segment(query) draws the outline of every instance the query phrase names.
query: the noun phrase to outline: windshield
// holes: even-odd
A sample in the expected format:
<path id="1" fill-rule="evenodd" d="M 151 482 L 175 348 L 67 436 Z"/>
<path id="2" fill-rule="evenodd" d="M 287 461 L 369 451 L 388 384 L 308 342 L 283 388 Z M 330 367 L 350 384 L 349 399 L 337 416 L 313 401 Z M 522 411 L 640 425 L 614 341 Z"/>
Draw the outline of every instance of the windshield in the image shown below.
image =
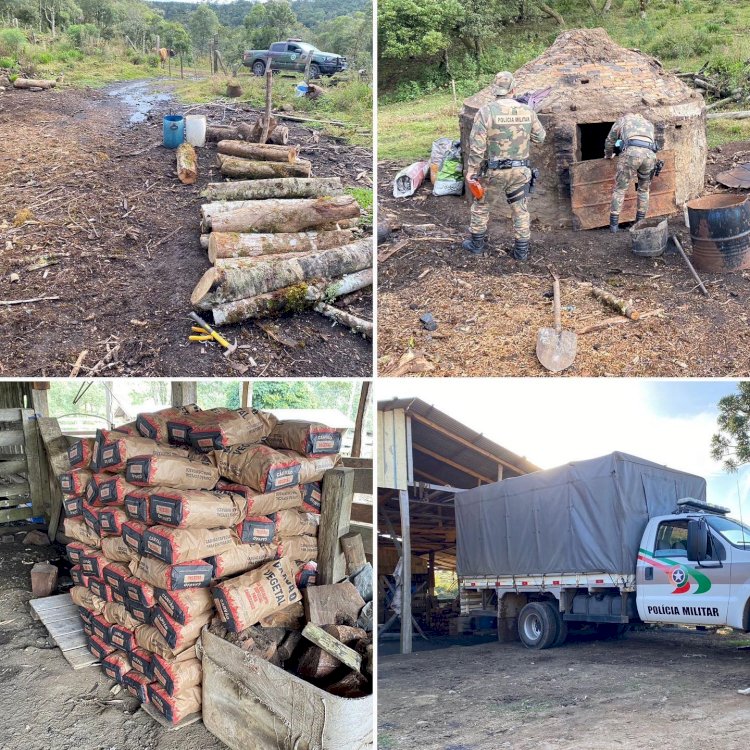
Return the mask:
<path id="1" fill-rule="evenodd" d="M 722 536 L 726 541 L 735 546 L 742 547 L 746 547 L 750 546 L 750 528 L 736 521 L 726 517 L 716 516 L 705 517 L 708 525 Z"/>

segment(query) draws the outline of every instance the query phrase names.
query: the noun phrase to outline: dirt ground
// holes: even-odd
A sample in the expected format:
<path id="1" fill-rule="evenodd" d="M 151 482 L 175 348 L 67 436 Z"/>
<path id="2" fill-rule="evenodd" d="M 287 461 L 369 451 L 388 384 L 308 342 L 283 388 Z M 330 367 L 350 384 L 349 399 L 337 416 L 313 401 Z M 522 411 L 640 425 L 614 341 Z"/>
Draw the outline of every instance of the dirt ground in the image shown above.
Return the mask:
<path id="1" fill-rule="evenodd" d="M 32 619 L 27 601 L 32 598 L 30 588 L 30 570 L 35 561 L 48 560 L 63 570 L 68 569 L 61 547 L 26 546 L 21 543 L 26 531 L 20 531 L 12 543 L 0 543 L 0 706 L 0 747 L 6 750 L 157 750 L 225 750 L 225 745 L 208 732 L 201 721 L 173 732 L 166 730 L 141 710 L 136 699 L 121 691 L 114 695 L 112 691 L 114 684 L 97 666 L 73 670 L 49 637 L 44 625 Z M 7 527 L 0 527 L 0 534 L 8 535 Z M 60 581 L 71 585 L 70 579 L 61 576 Z"/>
<path id="2" fill-rule="evenodd" d="M 735 691 L 750 686 L 750 653 L 737 650 L 738 635 L 679 629 L 632 632 L 620 640 L 581 640 L 541 652 L 528 650 L 518 643 L 493 643 L 380 658 L 379 665 L 378 733 L 380 750 L 495 750 L 502 747 L 517 750 L 660 750 L 671 747 L 686 750 L 733 750 L 747 747 L 750 731 L 747 720 L 750 698 Z"/>
<path id="3" fill-rule="evenodd" d="M 199 150 L 199 181 L 193 186 L 182 185 L 176 178 L 174 152 L 162 147 L 162 115 L 187 109 L 171 99 L 167 81 L 120 84 L 104 90 L 62 88 L 40 93 L 12 90 L 0 96 L 0 301 L 53 297 L 57 299 L 12 306 L 0 304 L 0 376 L 68 376 L 81 351 L 87 350 L 80 376 L 364 376 L 372 373 L 371 343 L 313 312 L 284 317 L 275 322 L 280 343 L 252 323 L 222 328 L 224 335 L 242 347 L 228 360 L 215 346 L 188 343 L 191 290 L 210 264 L 199 244 L 200 192 L 209 181 L 220 181 L 213 145 Z M 347 187 L 369 187 L 372 162 L 370 150 L 349 145 L 290 122 L 290 142 L 302 144 L 301 154 L 312 161 L 314 176 L 340 176 Z M 250 119 L 249 109 L 237 113 L 220 106 L 194 106 L 189 111 L 208 114 L 214 124 Z M 369 292 L 351 296 L 343 305 L 353 313 L 372 318 L 372 296 Z M 13 223 L 24 208 L 34 215 L 20 227 Z M 19 281 L 11 283 L 10 273 L 19 273 Z"/>
<path id="4" fill-rule="evenodd" d="M 750 271 L 727 274 L 701 273 L 711 297 L 703 298 L 678 252 L 671 247 L 661 258 L 649 259 L 633 255 L 627 230 L 613 236 L 606 229 L 577 232 L 546 227 L 533 220 L 530 262 L 521 265 L 505 253 L 513 246 L 510 221 L 490 222 L 490 255 L 479 259 L 469 254 L 459 245 L 467 235 L 469 205 L 463 197 L 434 197 L 424 184 L 411 199 L 392 198 L 392 180 L 403 164 L 379 163 L 380 220 L 402 227 L 379 249 L 379 255 L 407 240 L 394 255 L 379 264 L 378 329 L 378 370 L 381 375 L 422 373 L 431 376 L 539 376 L 547 374 L 534 355 L 538 329 L 552 324 L 550 266 L 562 279 L 563 327 L 579 332 L 576 362 L 562 374 L 570 376 L 693 376 L 710 377 L 747 375 L 750 371 L 750 333 L 747 310 L 750 299 Z M 716 191 L 714 176 L 737 162 L 750 160 L 750 142 L 711 150 L 707 173 L 707 190 Z M 626 300 L 633 300 L 636 311 L 649 314 L 637 322 L 626 320 L 594 298 L 588 285 L 593 283 Z M 689 255 L 691 239 L 680 214 L 670 218 L 670 232 L 676 233 Z M 419 319 L 429 311 L 437 324 L 435 332 L 426 331 Z M 607 328 L 584 333 L 586 328 L 606 320 L 615 320 Z M 408 366 L 402 359 L 410 349 L 415 356 Z"/>

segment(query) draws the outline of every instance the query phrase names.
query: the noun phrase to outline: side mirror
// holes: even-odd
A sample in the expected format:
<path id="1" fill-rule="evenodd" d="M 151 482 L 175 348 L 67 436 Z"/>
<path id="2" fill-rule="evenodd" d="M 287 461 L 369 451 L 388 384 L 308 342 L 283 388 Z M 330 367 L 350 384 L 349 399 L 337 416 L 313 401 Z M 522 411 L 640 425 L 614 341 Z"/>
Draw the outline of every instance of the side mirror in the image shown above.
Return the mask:
<path id="1" fill-rule="evenodd" d="M 688 521 L 687 555 L 688 560 L 699 562 L 707 559 L 708 532 L 706 523 L 702 520 L 693 519 Z"/>

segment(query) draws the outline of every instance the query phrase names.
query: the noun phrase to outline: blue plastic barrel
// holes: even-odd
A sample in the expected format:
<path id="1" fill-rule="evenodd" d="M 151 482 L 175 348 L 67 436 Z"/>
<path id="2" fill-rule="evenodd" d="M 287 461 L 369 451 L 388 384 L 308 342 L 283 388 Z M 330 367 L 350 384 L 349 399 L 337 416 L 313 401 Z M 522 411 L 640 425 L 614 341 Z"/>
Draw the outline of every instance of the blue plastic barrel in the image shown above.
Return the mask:
<path id="1" fill-rule="evenodd" d="M 163 144 L 166 148 L 175 149 L 179 147 L 184 141 L 185 124 L 183 115 L 168 115 L 163 118 Z"/>

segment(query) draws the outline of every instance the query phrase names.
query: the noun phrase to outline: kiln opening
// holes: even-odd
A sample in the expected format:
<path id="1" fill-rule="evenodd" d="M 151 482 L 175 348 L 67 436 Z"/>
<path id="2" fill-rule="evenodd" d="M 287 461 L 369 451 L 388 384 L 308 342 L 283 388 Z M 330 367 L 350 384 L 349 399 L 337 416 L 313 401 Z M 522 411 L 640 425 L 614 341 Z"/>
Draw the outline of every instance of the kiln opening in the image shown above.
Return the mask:
<path id="1" fill-rule="evenodd" d="M 577 156 L 577 161 L 583 161 L 603 158 L 604 154 L 604 146 L 606 138 L 614 122 L 599 122 L 597 123 L 582 123 L 577 126 L 578 143 Z"/>

